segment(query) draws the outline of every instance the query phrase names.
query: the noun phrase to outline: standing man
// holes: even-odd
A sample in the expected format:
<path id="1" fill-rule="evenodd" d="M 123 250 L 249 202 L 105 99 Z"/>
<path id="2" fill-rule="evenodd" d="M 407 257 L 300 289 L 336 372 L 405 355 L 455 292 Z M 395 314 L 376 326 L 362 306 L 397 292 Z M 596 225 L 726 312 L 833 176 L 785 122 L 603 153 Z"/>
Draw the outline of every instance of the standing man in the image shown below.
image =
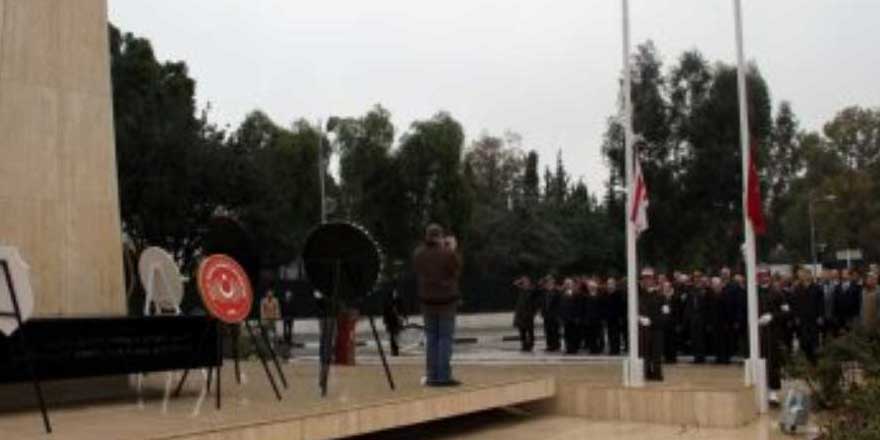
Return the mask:
<path id="1" fill-rule="evenodd" d="M 581 303 L 579 289 L 572 278 L 567 278 L 563 281 L 562 288 L 562 295 L 560 299 L 560 314 L 563 322 L 565 349 L 566 354 L 576 354 L 580 347 L 582 341 L 580 328 L 580 307 Z"/>
<path id="2" fill-rule="evenodd" d="M 605 319 L 608 337 L 609 350 L 609 354 L 615 356 L 621 354 L 623 329 L 626 325 L 626 306 L 625 295 L 622 289 L 618 288 L 616 280 L 612 277 L 608 277 L 605 287 L 606 293 Z"/>
<path id="3" fill-rule="evenodd" d="M 862 292 L 862 287 L 857 281 L 855 273 L 845 269 L 841 273 L 841 282 L 837 294 L 836 310 L 842 331 L 849 331 L 854 327 L 860 315 L 860 308 Z"/>
<path id="4" fill-rule="evenodd" d="M 782 306 L 786 301 L 781 290 L 772 284 L 769 270 L 761 267 L 758 271 L 758 282 L 759 324 L 761 347 L 761 355 L 766 361 L 767 384 L 769 389 L 768 399 L 772 405 L 779 405 L 779 398 L 778 394 L 781 388 L 781 364 L 783 353 L 782 339 L 781 338 L 785 324 L 783 316 Z"/>
<path id="5" fill-rule="evenodd" d="M 285 291 L 283 299 L 281 303 L 281 310 L 283 322 L 283 338 L 284 342 L 288 347 L 292 347 L 293 343 L 293 330 L 295 310 L 294 309 L 294 296 L 292 291 L 288 289 Z"/>
<path id="6" fill-rule="evenodd" d="M 543 299 L 542 315 L 546 342 L 546 351 L 551 352 L 555 352 L 559 351 L 561 346 L 560 333 L 560 293 L 553 275 L 549 274 L 542 279 L 540 287 L 541 296 Z"/>
<path id="7" fill-rule="evenodd" d="M 862 293 L 860 313 L 860 318 L 863 328 L 873 331 L 880 325 L 880 286 L 878 286 L 878 275 L 873 273 L 868 273 L 864 286 L 860 291 Z"/>
<path id="8" fill-rule="evenodd" d="M 583 303 L 582 316 L 584 347 L 589 353 L 594 355 L 599 354 L 603 351 L 604 345 L 604 336 L 602 330 L 602 323 L 604 312 L 604 300 L 601 296 L 598 284 L 594 279 L 591 278 L 586 281 L 586 292 L 583 298 Z"/>
<path id="9" fill-rule="evenodd" d="M 276 333 L 276 323 L 281 317 L 280 305 L 272 290 L 268 290 L 261 302 L 260 307 L 260 315 L 263 325 L 267 330 L 271 342 L 274 342 Z"/>
<path id="10" fill-rule="evenodd" d="M 673 364 L 677 363 L 677 359 L 679 346 L 677 333 L 681 308 L 674 287 L 670 281 L 664 281 L 661 286 L 661 312 L 663 316 L 664 336 L 664 354 L 665 362 L 669 364 Z"/>
<path id="11" fill-rule="evenodd" d="M 723 279 L 718 277 L 713 277 L 710 283 L 711 313 L 710 311 L 711 342 L 715 356 L 715 363 L 725 365 L 730 363 L 735 335 L 733 331 L 733 322 L 735 321 L 736 299 L 732 290 L 726 290 Z"/>
<path id="12" fill-rule="evenodd" d="M 534 321 L 537 310 L 537 303 L 536 292 L 531 280 L 527 275 L 523 275 L 514 282 L 515 293 L 517 294 L 517 299 L 514 316 L 514 325 L 519 331 L 522 352 L 532 352 L 534 345 Z"/>
<path id="13" fill-rule="evenodd" d="M 817 363 L 816 350 L 818 346 L 820 329 L 823 325 L 824 309 L 824 297 L 821 288 L 816 284 L 810 271 L 806 269 L 800 269 L 798 283 L 794 288 L 793 305 L 799 346 L 808 360 L 814 367 Z"/>
<path id="14" fill-rule="evenodd" d="M 653 269 L 647 268 L 642 271 L 639 304 L 639 322 L 641 327 L 642 339 L 645 343 L 640 345 L 645 366 L 645 379 L 651 381 L 663 381 L 662 362 L 664 351 L 665 316 L 662 309 L 663 305 L 663 299 L 655 279 Z"/>
<path id="15" fill-rule="evenodd" d="M 691 343 L 690 349 L 693 356 L 695 364 L 704 364 L 707 350 L 707 345 L 709 340 L 707 332 L 707 315 L 710 310 L 707 300 L 707 292 L 708 288 L 705 278 L 698 274 L 693 288 L 689 288 L 688 296 L 684 308 L 684 324 L 687 328 Z"/>
<path id="16" fill-rule="evenodd" d="M 837 316 L 840 312 L 836 309 L 839 286 L 839 276 L 836 270 L 830 269 L 823 272 L 820 287 L 822 289 L 824 306 L 823 325 L 821 329 L 822 346 L 838 335 Z"/>
<path id="17" fill-rule="evenodd" d="M 452 378 L 450 361 L 452 354 L 456 312 L 459 299 L 458 283 L 461 267 L 460 259 L 456 253 L 454 240 L 445 240 L 443 230 L 439 225 L 431 224 L 426 229 L 424 243 L 415 250 L 414 264 L 418 285 L 418 294 L 422 304 L 426 342 L 426 386 L 457 386 L 461 383 Z"/>

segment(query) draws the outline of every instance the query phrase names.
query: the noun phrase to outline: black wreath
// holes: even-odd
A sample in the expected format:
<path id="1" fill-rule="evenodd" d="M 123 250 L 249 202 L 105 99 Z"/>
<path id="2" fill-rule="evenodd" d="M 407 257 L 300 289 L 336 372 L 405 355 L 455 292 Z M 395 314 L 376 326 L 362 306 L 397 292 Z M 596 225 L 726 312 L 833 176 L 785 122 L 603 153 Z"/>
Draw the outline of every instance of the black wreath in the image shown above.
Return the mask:
<path id="1" fill-rule="evenodd" d="M 357 225 L 345 222 L 324 223 L 316 228 L 307 237 L 302 256 L 306 275 L 311 283 L 324 297 L 336 302 L 353 305 L 372 293 L 382 269 L 383 256 L 380 248 L 365 229 Z"/>

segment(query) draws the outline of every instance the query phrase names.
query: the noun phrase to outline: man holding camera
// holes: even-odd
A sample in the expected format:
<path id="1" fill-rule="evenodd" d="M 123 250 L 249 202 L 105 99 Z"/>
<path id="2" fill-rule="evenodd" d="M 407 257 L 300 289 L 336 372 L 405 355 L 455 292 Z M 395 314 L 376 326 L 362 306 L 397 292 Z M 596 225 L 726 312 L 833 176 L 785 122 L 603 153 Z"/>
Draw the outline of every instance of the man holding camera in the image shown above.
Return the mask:
<path id="1" fill-rule="evenodd" d="M 431 224 L 426 229 L 424 243 L 416 249 L 414 257 L 414 266 L 418 282 L 418 293 L 422 306 L 426 339 L 426 375 L 425 386 L 457 386 L 461 383 L 452 378 L 450 362 L 452 353 L 457 305 L 460 298 L 458 280 L 461 268 L 461 262 L 456 252 L 457 244 L 453 236 L 445 237 L 443 230 L 439 225 Z"/>

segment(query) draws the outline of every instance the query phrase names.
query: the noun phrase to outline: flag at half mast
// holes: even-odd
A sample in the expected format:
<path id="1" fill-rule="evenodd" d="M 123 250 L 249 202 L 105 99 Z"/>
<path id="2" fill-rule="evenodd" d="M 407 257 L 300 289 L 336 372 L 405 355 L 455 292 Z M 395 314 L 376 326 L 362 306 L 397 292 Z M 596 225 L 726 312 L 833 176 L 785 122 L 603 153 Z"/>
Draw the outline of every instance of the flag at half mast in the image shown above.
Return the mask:
<path id="1" fill-rule="evenodd" d="M 629 212 L 629 219 L 634 225 L 635 231 L 637 235 L 648 229 L 647 207 L 648 205 L 648 194 L 644 176 L 641 169 L 640 162 L 636 156 L 634 163 L 634 179 L 632 203 Z"/>

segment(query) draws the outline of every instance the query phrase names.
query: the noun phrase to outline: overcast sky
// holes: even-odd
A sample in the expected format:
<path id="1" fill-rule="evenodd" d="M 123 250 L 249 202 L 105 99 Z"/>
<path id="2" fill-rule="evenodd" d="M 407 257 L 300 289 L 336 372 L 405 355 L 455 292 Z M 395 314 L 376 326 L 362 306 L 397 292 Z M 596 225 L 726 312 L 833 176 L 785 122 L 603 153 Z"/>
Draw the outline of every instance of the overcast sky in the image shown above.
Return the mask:
<path id="1" fill-rule="evenodd" d="M 583 0 L 579 1 L 449 0 L 438 2 L 391 0 L 322 0 L 313 2 L 286 0 L 109 0 L 111 22 L 125 30 L 151 39 L 159 59 L 186 60 L 196 81 L 199 104 L 211 101 L 213 120 L 236 127 L 246 113 L 259 107 L 283 126 L 300 117 L 315 120 L 332 115 L 360 115 L 377 102 L 391 110 L 399 137 L 414 120 L 427 118 L 444 109 L 464 125 L 469 141 L 484 132 L 499 135 L 508 129 L 522 134 L 524 147 L 540 151 L 542 165 L 550 164 L 559 148 L 572 175 L 584 178 L 592 191 L 602 190 L 607 172 L 599 150 L 607 116 L 615 112 L 618 75 L 621 69 L 621 0 Z M 790 100 L 805 129 L 818 129 L 840 109 L 849 105 L 878 106 L 880 102 L 880 61 L 877 24 L 880 11 L 879 0 L 744 0 L 746 57 L 757 62 L 770 86 L 774 107 L 783 99 Z M 682 51 L 698 47 L 710 61 L 735 62 L 732 0 L 630 0 L 633 44 L 653 39 L 668 68 Z"/>

